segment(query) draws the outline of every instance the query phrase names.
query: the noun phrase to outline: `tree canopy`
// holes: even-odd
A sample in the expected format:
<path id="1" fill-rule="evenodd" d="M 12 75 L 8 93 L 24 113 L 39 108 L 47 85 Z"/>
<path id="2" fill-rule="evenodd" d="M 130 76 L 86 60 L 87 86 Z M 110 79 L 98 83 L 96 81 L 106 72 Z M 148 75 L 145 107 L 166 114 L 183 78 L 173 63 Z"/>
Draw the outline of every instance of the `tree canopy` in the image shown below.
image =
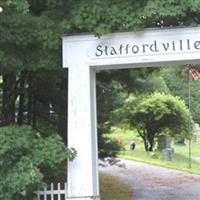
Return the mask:
<path id="1" fill-rule="evenodd" d="M 200 95 L 199 91 L 200 85 L 200 81 L 198 80 L 192 80 L 190 76 L 186 71 L 186 67 L 184 66 L 178 66 L 170 67 L 170 66 L 162 69 L 160 74 L 163 78 L 171 94 L 175 96 L 178 96 L 185 101 L 185 103 L 188 107 L 189 101 L 189 86 L 190 88 L 190 94 L 191 92 L 190 98 L 191 108 L 191 113 L 195 122 L 199 124 L 200 124 L 200 115 L 199 117 L 200 109 Z M 199 66 L 197 65 L 196 67 L 198 71 Z M 189 80 L 190 82 L 190 87 L 189 84 Z"/>
<path id="2" fill-rule="evenodd" d="M 0 0 L 0 6 L 4 9 L 0 14 L 0 91 L 0 95 L 1 99 L 0 104 L 1 111 L 0 116 L 0 125 L 4 126 L 17 123 L 20 124 L 28 124 L 41 131 L 51 129 L 58 131 L 66 141 L 67 119 L 67 70 L 61 69 L 62 65 L 61 38 L 62 34 L 78 34 L 82 32 L 87 32 L 92 33 L 99 37 L 104 34 L 117 31 L 133 31 L 140 30 L 147 27 L 155 27 L 159 28 L 175 26 L 194 26 L 200 24 L 200 2 L 197 0 L 185 1 L 187 0 L 172 0 L 168 1 L 164 0 L 126 0 L 122 2 L 115 0 L 108 0 L 104 1 L 98 0 Z M 146 88 L 145 85 L 148 82 L 151 87 L 148 87 L 150 93 L 160 86 L 159 92 L 168 91 L 165 83 L 166 79 L 161 77 L 157 78 L 153 76 L 147 79 L 143 75 L 151 72 L 143 70 L 139 72 L 134 70 L 120 72 L 105 72 L 98 74 L 98 78 L 97 85 L 99 94 L 98 101 L 102 103 L 99 107 L 99 122 L 102 124 L 109 119 L 110 111 L 119 106 L 126 95 L 132 92 L 138 94 Z M 114 96 L 106 94 L 111 91 L 115 95 L 117 100 L 113 102 Z M 110 80 L 113 79 L 116 86 Z M 108 84 L 108 89 L 104 86 Z"/>
<path id="3" fill-rule="evenodd" d="M 130 127 L 135 128 L 142 139 L 143 140 L 146 151 L 153 151 L 154 142 L 155 138 L 162 134 L 168 134 L 173 137 L 177 137 L 184 136 L 190 138 L 191 133 L 188 132 L 188 122 L 190 118 L 189 112 L 185 104 L 179 97 L 175 97 L 171 95 L 167 94 L 157 93 L 152 93 L 152 94 L 141 96 L 136 97 L 131 95 L 129 97 L 121 108 L 117 109 L 114 113 L 115 117 L 118 118 L 118 123 L 121 119 L 121 121 L 130 125 Z"/>

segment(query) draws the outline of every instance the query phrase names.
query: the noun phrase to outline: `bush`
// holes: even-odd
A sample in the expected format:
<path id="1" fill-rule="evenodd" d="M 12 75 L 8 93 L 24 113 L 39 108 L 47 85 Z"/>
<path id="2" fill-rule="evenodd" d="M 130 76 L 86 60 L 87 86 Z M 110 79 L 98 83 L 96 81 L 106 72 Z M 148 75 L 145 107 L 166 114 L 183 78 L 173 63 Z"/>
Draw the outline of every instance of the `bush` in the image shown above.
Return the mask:
<path id="1" fill-rule="evenodd" d="M 62 162 L 67 159 L 72 159 L 75 157 L 76 153 L 74 149 L 67 149 L 63 142 L 61 138 L 56 134 L 43 138 L 38 132 L 34 131 L 31 127 L 25 126 L 17 127 L 19 126 L 10 126 L 6 127 L 0 128 L 0 200 L 31 200 L 35 199 L 34 191 L 38 190 L 44 183 L 43 180 L 44 177 L 40 170 L 40 166 L 46 166 L 52 169 Z"/>
<path id="2" fill-rule="evenodd" d="M 111 139 L 104 134 L 103 135 L 104 129 L 102 128 L 98 128 L 98 145 L 99 149 L 98 154 L 99 158 L 112 157 L 116 157 L 120 150 L 122 150 L 122 145 L 119 144 L 115 141 L 117 140 Z"/>

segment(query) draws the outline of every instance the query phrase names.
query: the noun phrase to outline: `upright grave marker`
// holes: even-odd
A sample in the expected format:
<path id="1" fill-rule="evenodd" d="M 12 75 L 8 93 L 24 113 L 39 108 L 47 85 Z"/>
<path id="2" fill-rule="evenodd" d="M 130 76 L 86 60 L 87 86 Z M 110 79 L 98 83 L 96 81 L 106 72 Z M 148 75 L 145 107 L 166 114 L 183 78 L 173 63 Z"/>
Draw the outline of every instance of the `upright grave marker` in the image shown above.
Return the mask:
<path id="1" fill-rule="evenodd" d="M 155 30 L 147 30 L 136 33 L 117 33 L 111 34 L 98 38 L 92 35 L 63 36 L 63 67 L 67 67 L 69 72 L 68 109 L 68 147 L 74 147 L 78 152 L 78 157 L 73 161 L 68 164 L 68 199 L 85 200 L 96 199 L 100 199 L 99 189 L 98 168 L 97 128 L 96 111 L 96 91 L 95 74 L 97 70 L 143 67 L 159 66 L 163 64 L 183 64 L 198 63 L 200 60 L 200 27 L 193 28 L 184 28 Z"/>

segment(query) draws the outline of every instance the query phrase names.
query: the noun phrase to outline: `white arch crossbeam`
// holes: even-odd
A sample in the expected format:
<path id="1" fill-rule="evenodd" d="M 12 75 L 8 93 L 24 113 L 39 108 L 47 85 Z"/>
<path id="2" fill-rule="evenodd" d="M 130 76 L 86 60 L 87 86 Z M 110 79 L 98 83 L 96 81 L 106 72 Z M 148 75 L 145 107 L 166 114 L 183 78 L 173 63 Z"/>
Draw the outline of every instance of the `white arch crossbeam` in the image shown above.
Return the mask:
<path id="1" fill-rule="evenodd" d="M 133 33 L 117 33 L 111 34 L 98 38 L 92 35 L 63 36 L 63 67 L 67 67 L 69 71 L 68 109 L 68 147 L 74 147 L 78 152 L 78 156 L 74 161 L 69 162 L 68 171 L 68 198 L 79 200 L 100 199 L 98 173 L 97 138 L 96 111 L 95 70 L 109 69 L 156 66 L 168 63 L 183 63 L 181 64 L 198 63 L 200 60 L 200 27 L 195 27 L 191 28 L 183 28 L 156 30 L 156 29 Z"/>

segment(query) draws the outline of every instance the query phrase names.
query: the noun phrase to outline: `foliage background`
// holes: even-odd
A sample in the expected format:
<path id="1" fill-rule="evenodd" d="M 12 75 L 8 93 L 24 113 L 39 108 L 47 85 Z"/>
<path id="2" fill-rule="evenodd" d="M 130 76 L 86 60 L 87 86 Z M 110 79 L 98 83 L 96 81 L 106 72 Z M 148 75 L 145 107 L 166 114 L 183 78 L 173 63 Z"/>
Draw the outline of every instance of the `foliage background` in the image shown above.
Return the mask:
<path id="1" fill-rule="evenodd" d="M 34 192 L 38 190 L 44 183 L 44 176 L 42 173 L 42 169 L 49 168 L 55 170 L 58 165 L 67 159 L 71 160 L 76 156 L 76 151 L 72 149 L 70 150 L 66 147 L 62 141 L 61 137 L 56 134 L 52 134 L 46 137 L 42 137 L 40 133 L 34 130 L 30 127 L 22 125 L 24 126 L 12 126 L 0 128 L 0 192 L 0 199 L 3 200 L 31 200 L 36 196 Z"/>

